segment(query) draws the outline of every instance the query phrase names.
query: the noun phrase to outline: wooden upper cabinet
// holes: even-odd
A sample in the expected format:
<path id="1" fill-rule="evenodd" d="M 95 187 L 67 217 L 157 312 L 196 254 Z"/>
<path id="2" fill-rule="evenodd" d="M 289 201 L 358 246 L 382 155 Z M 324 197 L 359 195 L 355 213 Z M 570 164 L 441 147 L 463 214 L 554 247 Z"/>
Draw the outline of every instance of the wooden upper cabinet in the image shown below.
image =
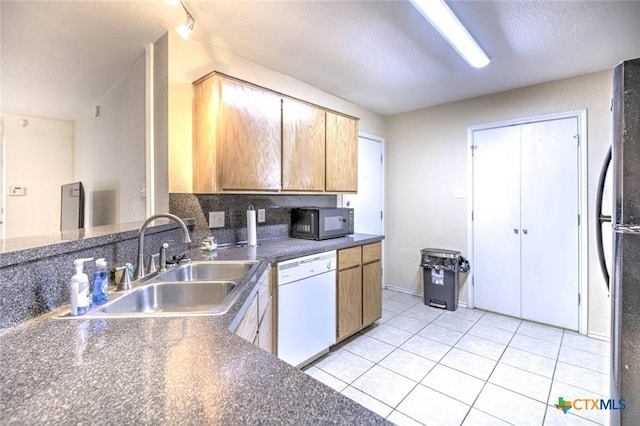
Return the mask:
<path id="1" fill-rule="evenodd" d="M 358 162 L 358 120 L 235 79 L 218 73 L 213 73 L 194 82 L 193 127 L 193 193 L 250 192 L 272 192 L 283 191 L 309 193 L 334 192 L 357 192 Z"/>
<path id="2" fill-rule="evenodd" d="M 194 193 L 206 193 L 226 191 L 279 191 L 281 187 L 281 97 L 273 93 L 230 79 L 215 75 L 194 83 Z"/>
<path id="3" fill-rule="evenodd" d="M 309 104 L 290 99 L 284 97 L 282 107 L 282 191 L 324 191 L 325 185 L 325 170 L 324 157 L 325 153 L 326 115 L 324 110 Z"/>
<path id="4" fill-rule="evenodd" d="M 219 125 L 221 121 L 219 117 L 219 103 L 221 88 L 221 79 L 210 77 L 195 83 L 193 90 L 193 189 L 194 193 L 209 193 L 221 191 L 221 174 L 222 168 L 217 166 L 222 144 L 217 142 Z"/>
<path id="5" fill-rule="evenodd" d="M 357 168 L 358 160 L 358 121 L 352 118 L 327 111 L 326 126 L 326 191 L 335 192 L 357 192 L 357 186 L 358 172 Z"/>

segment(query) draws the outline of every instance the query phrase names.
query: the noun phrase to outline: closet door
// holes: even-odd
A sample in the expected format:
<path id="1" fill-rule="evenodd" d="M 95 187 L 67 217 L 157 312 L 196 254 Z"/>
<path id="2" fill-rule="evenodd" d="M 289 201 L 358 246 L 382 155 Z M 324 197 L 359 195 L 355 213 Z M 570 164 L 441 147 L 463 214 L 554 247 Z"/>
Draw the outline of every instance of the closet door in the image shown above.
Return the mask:
<path id="1" fill-rule="evenodd" d="M 579 131 L 576 117 L 522 125 L 521 164 L 521 244 L 522 256 L 521 272 L 522 278 L 522 318 L 542 322 L 574 330 L 578 330 L 579 314 L 578 296 L 579 288 L 579 236 L 578 215 L 579 211 L 578 188 L 578 146 L 576 136 Z"/>
<path id="2" fill-rule="evenodd" d="M 520 284 L 520 129 L 517 125 L 516 126 L 474 131 L 473 168 L 473 190 L 474 194 L 473 217 L 473 256 L 472 263 L 474 270 L 474 302 L 476 307 L 519 317 L 521 317 Z"/>

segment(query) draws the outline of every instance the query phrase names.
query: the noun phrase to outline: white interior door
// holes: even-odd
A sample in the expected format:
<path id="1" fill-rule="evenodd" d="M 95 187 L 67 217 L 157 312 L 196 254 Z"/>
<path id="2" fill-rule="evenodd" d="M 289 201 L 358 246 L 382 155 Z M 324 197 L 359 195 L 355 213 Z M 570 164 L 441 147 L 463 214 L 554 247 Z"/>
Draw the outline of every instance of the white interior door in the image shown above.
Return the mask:
<path id="1" fill-rule="evenodd" d="M 474 302 L 476 307 L 519 317 L 521 313 L 520 298 L 520 188 L 520 130 L 518 126 L 505 127 L 475 131 L 473 137 L 473 256 L 471 260 L 473 268 Z"/>
<path id="2" fill-rule="evenodd" d="M 579 151 L 576 137 L 579 133 L 577 117 L 565 118 L 473 131 L 473 180 L 473 293 L 476 307 L 575 330 L 579 329 L 579 271 L 580 265 L 579 206 Z"/>
<path id="3" fill-rule="evenodd" d="M 579 320 L 578 296 L 579 292 L 579 169 L 578 146 L 576 137 L 578 133 L 578 120 L 574 117 L 522 125 L 521 220 L 522 261 L 521 268 L 522 314 L 523 318 L 571 329 L 578 330 Z"/>
<path id="4" fill-rule="evenodd" d="M 384 234 L 383 219 L 383 146 L 382 141 L 360 136 L 358 150 L 358 194 L 343 195 L 343 206 L 354 208 L 354 224 L 356 233 L 373 234 L 380 235 Z"/>

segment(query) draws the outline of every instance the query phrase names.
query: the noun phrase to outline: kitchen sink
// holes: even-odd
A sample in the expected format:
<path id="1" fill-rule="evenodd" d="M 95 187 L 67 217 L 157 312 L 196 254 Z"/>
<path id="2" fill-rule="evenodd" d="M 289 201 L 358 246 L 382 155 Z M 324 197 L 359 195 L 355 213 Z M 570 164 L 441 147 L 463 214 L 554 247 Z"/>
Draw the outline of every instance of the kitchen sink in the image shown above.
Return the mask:
<path id="1" fill-rule="evenodd" d="M 186 283 L 166 282 L 149 284 L 136 288 L 129 293 L 113 301 L 102 306 L 98 310 L 107 314 L 125 314 L 138 313 L 142 314 L 157 313 L 204 313 L 213 314 L 222 310 L 225 306 L 224 301 L 236 286 L 236 283 L 229 281 L 218 281 L 216 282 L 202 282 Z"/>
<path id="2" fill-rule="evenodd" d="M 230 280 L 236 280 L 244 277 L 257 262 L 253 261 L 199 261 L 183 265 L 158 276 L 157 280 L 164 282 L 188 282 L 207 281 Z"/>
<path id="3" fill-rule="evenodd" d="M 131 290 L 110 293 L 111 300 L 105 304 L 91 308 L 86 314 L 79 316 L 71 316 L 69 312 L 56 318 L 63 319 L 127 318 L 136 317 L 170 317 L 220 315 L 226 313 L 236 300 L 246 277 L 258 267 L 259 261 L 241 260 L 243 261 L 198 261 L 178 266 L 166 272 L 161 272 L 133 282 Z"/>

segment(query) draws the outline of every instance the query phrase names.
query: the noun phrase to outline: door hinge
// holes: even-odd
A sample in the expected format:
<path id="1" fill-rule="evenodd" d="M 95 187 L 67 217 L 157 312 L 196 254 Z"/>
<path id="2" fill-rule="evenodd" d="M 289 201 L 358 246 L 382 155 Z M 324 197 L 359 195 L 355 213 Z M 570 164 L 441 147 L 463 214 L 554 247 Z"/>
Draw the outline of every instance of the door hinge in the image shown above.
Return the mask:
<path id="1" fill-rule="evenodd" d="M 475 276 L 473 276 L 472 275 L 471 280 L 472 287 L 475 287 Z"/>
<path id="2" fill-rule="evenodd" d="M 380 214 L 380 219 L 383 220 L 383 212 L 381 209 Z"/>
<path id="3" fill-rule="evenodd" d="M 383 162 L 383 156 L 381 153 L 380 159 L 381 165 Z"/>
<path id="4" fill-rule="evenodd" d="M 578 304 L 580 307 L 581 303 L 581 296 L 579 292 L 578 294 Z"/>
<path id="5" fill-rule="evenodd" d="M 478 147 L 477 145 L 471 145 L 471 149 L 472 155 L 473 156 L 475 151 Z"/>
<path id="6" fill-rule="evenodd" d="M 578 226 L 581 226 L 581 217 L 579 213 L 578 216 Z"/>
<path id="7" fill-rule="evenodd" d="M 574 138 L 575 139 L 576 139 L 577 146 L 580 146 L 580 136 L 581 135 L 577 134 L 573 136 Z"/>
<path id="8" fill-rule="evenodd" d="M 474 211 L 472 211 L 471 214 L 471 220 L 474 221 Z"/>

